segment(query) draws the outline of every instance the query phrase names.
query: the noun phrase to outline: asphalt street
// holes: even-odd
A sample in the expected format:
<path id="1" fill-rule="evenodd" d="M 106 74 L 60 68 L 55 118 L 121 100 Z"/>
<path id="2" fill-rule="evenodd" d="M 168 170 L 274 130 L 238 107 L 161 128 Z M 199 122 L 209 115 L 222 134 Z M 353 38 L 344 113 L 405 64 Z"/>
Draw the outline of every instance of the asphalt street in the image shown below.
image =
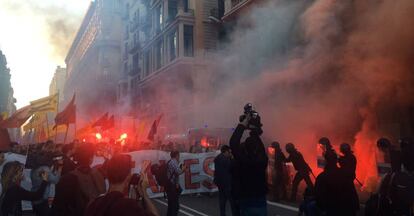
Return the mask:
<path id="1" fill-rule="evenodd" d="M 216 192 L 213 196 L 203 195 L 198 197 L 196 196 L 185 195 L 180 197 L 180 211 L 179 216 L 219 216 L 219 211 L 218 196 Z M 298 215 L 298 208 L 294 206 L 272 202 L 268 202 L 268 216 L 294 216 Z M 154 199 L 154 202 L 160 212 L 161 215 L 166 215 L 167 211 L 167 200 L 163 198 Z M 227 205 L 227 215 L 231 216 L 231 211 L 229 205 Z"/>

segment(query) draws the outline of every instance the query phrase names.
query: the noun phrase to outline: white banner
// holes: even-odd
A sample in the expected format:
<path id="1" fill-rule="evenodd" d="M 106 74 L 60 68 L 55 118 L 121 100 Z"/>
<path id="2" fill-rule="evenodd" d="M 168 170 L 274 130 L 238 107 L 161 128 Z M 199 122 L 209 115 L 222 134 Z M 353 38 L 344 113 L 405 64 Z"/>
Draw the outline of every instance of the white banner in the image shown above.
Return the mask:
<path id="1" fill-rule="evenodd" d="M 199 193 L 204 192 L 213 192 L 217 191 L 217 187 L 213 184 L 214 168 L 214 158 L 219 154 L 218 150 L 217 152 L 199 153 L 198 154 L 184 153 L 180 153 L 180 162 L 188 167 L 189 167 L 179 178 L 179 182 L 183 190 L 183 194 Z M 140 173 L 142 165 L 146 165 L 150 167 L 145 172 L 149 181 L 149 188 L 146 190 L 151 198 L 163 196 L 163 189 L 157 185 L 155 178 L 152 174 L 150 168 L 154 164 L 166 163 L 170 159 L 169 152 L 154 150 L 145 150 L 143 151 L 139 151 L 128 153 L 132 158 L 135 163 L 135 167 L 133 168 L 132 173 Z M 12 153 L 7 153 L 5 156 L 6 161 L 3 165 L 8 162 L 13 161 L 18 161 L 25 165 L 26 160 L 26 156 Z M 27 190 L 31 189 L 30 169 L 24 169 L 24 179 L 20 185 Z M 91 167 L 95 167 L 101 165 L 105 160 L 101 157 L 95 157 Z M 23 209 L 31 209 L 30 202 L 23 202 Z M 54 185 L 52 185 L 49 196 L 54 198 Z"/>

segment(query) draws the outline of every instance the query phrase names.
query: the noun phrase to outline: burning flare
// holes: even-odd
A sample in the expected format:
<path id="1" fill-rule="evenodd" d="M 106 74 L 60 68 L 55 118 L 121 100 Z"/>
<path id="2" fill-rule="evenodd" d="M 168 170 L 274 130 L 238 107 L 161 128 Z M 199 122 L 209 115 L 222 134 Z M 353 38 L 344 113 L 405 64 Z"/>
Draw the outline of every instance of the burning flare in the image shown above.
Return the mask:
<path id="1" fill-rule="evenodd" d="M 102 139 L 102 135 L 100 133 L 96 133 L 96 135 L 95 135 L 98 140 L 101 140 Z"/>

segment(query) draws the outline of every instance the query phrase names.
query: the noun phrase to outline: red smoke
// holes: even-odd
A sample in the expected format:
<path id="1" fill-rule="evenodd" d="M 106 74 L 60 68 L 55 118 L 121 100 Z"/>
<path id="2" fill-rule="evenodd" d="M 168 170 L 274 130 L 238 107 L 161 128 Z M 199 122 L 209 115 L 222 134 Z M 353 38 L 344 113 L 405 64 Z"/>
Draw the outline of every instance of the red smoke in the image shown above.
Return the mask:
<path id="1" fill-rule="evenodd" d="M 302 1 L 269 1 L 263 6 L 254 9 L 245 18 L 253 27 L 249 29 L 239 28 L 232 36 L 233 42 L 227 46 L 227 53 L 219 61 L 223 70 L 224 83 L 219 96 L 206 103 L 211 105 L 204 112 L 216 110 L 215 115 L 222 114 L 216 122 L 232 122 L 242 110 L 244 103 L 251 102 L 256 106 L 264 122 L 265 137 L 284 143 L 291 142 L 295 143 L 311 165 L 316 167 L 316 143 L 321 136 L 328 136 L 336 147 L 343 142 L 352 144 L 358 160 L 358 179 L 368 181 L 377 175 L 375 162 L 376 140 L 381 137 L 389 137 L 395 144 L 398 137 L 413 135 L 414 75 L 414 12 L 414 1 L 409 0 L 395 1 L 352 1 L 318 0 L 308 2 Z"/>

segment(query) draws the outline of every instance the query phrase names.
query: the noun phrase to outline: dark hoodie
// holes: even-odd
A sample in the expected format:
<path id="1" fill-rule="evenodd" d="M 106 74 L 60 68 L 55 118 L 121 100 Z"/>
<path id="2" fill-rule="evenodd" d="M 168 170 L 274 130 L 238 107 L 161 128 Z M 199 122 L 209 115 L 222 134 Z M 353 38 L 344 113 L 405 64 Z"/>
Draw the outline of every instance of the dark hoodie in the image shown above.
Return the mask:
<path id="1" fill-rule="evenodd" d="M 75 170 L 62 177 L 59 182 L 56 186 L 55 193 L 55 197 L 52 208 L 51 216 L 79 216 L 83 215 L 85 209 L 88 203 L 93 199 L 101 194 L 105 193 L 105 181 L 103 175 L 96 169 L 92 169 L 86 166 L 80 166 Z"/>
<path id="2" fill-rule="evenodd" d="M 259 136 L 254 134 L 247 138 L 244 143 L 240 143 L 244 130 L 246 129 L 243 125 L 239 124 L 235 130 L 230 140 L 230 147 L 234 156 L 234 166 L 232 170 L 233 194 L 238 198 L 248 199 L 251 198 L 260 198 L 266 195 L 267 191 L 266 171 L 268 160 L 264 146 Z"/>
<path id="3" fill-rule="evenodd" d="M 137 201 L 133 199 L 125 198 L 121 192 L 113 191 L 115 192 L 110 192 L 103 196 L 96 198 L 88 207 L 85 212 L 85 216 L 138 216 L 136 215 L 145 216 L 152 216 L 153 214 L 147 212 L 141 207 Z"/>

